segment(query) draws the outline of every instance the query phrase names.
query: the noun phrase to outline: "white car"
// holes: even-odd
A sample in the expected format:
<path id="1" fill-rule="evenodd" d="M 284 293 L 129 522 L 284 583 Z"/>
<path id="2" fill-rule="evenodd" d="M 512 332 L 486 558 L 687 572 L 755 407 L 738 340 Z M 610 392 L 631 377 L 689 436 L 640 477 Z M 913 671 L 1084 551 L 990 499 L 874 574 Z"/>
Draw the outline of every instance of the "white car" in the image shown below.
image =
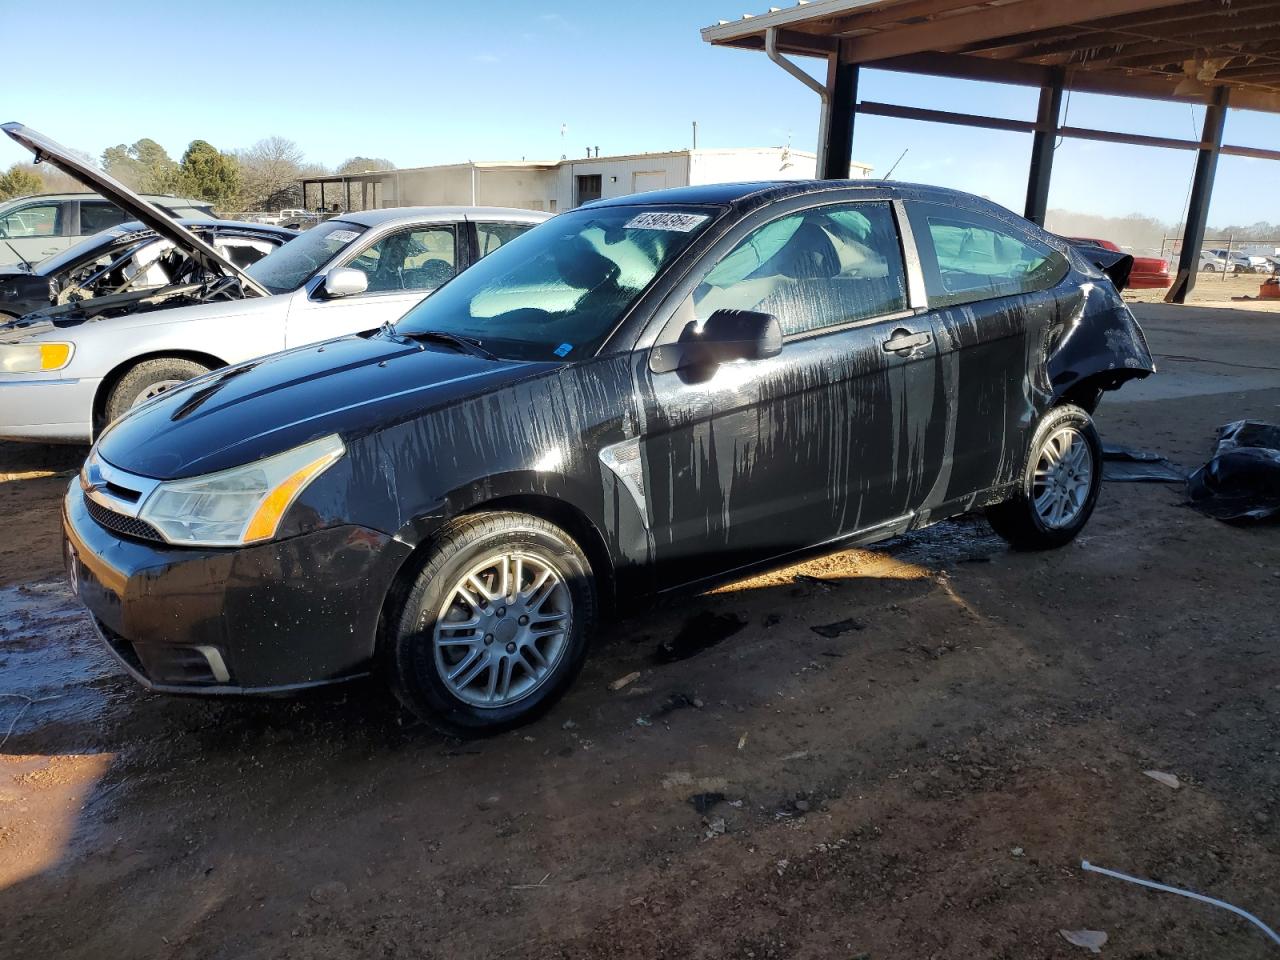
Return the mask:
<path id="1" fill-rule="evenodd" d="M 85 443 L 127 410 L 209 370 L 287 349 L 379 327 L 397 319 L 444 282 L 502 244 L 549 218 L 549 214 L 519 209 L 451 207 L 379 209 L 347 214 L 320 224 L 243 269 L 153 205 L 45 137 L 16 123 L 0 128 L 65 171 L 77 176 L 194 258 L 217 268 L 217 281 L 166 286 L 142 298 L 100 297 L 39 311 L 0 326 L 0 439 Z"/>

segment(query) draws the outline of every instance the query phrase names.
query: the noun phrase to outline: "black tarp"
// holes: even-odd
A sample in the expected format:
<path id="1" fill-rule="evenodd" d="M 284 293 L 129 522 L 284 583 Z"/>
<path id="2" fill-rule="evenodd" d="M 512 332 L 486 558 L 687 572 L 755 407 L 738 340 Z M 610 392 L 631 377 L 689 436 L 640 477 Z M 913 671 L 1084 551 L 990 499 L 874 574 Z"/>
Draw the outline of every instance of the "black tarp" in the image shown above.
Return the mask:
<path id="1" fill-rule="evenodd" d="M 1280 425 L 1241 419 L 1218 429 L 1218 440 L 1212 458 L 1188 477 L 1186 487 L 1191 506 L 1207 515 L 1223 521 L 1240 522 L 1274 521 L 1280 518 Z"/>
<path id="2" fill-rule="evenodd" d="M 1104 475 L 1105 480 L 1125 482 L 1137 482 L 1146 481 L 1184 483 L 1188 473 L 1186 469 L 1172 462 L 1160 454 L 1107 444 L 1103 445 Z"/>

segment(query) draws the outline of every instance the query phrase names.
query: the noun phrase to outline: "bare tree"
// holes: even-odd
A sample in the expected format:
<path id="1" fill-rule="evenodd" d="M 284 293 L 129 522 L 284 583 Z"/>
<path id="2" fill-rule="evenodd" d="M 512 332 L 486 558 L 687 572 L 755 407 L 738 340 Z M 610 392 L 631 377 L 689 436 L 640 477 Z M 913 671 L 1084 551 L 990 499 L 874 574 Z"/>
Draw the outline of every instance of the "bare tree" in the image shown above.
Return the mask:
<path id="1" fill-rule="evenodd" d="M 300 198 L 298 179 L 302 174 L 303 152 L 294 141 L 277 135 L 259 141 L 249 148 L 236 152 L 243 179 L 243 201 L 247 208 L 262 210 L 296 206 Z"/>
<path id="2" fill-rule="evenodd" d="M 347 159 L 337 167 L 335 172 L 340 175 L 345 174 L 354 174 L 392 170 L 396 169 L 395 164 L 384 158 L 372 158 L 360 156 L 356 156 Z"/>

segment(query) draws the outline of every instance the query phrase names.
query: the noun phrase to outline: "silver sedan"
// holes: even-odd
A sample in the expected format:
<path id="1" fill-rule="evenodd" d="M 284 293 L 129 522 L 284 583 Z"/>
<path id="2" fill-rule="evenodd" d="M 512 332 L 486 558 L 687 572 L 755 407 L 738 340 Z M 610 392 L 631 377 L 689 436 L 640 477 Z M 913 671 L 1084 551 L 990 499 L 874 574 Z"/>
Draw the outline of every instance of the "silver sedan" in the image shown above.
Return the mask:
<path id="1" fill-rule="evenodd" d="M 345 214 L 320 224 L 243 271 L 269 295 L 106 317 L 33 318 L 0 325 L 0 438 L 54 442 L 87 442 L 114 418 L 173 386 L 216 367 L 366 329 L 396 319 L 443 282 L 501 244 L 547 218 L 548 214 L 516 209 L 443 207 L 384 209 Z"/>

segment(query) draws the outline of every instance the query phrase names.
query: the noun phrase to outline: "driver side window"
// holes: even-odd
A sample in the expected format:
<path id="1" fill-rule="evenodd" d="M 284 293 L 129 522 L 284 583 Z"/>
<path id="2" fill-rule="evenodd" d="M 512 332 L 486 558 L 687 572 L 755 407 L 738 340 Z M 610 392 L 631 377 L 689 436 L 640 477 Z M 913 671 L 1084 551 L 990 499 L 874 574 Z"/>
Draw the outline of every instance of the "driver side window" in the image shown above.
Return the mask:
<path id="1" fill-rule="evenodd" d="M 907 287 L 899 237 L 891 206 L 886 202 L 864 202 L 807 210 L 766 224 L 747 236 L 709 272 L 692 295 L 694 317 L 701 322 L 720 309 L 750 310 L 773 314 L 779 320 L 784 336 L 800 335 L 897 312 L 907 308 Z"/>
<path id="2" fill-rule="evenodd" d="M 451 224 L 405 230 L 390 234 L 376 241 L 348 265 L 365 273 L 369 277 L 368 293 L 423 290 L 434 290 L 453 276 L 457 267 L 456 227 Z"/>

